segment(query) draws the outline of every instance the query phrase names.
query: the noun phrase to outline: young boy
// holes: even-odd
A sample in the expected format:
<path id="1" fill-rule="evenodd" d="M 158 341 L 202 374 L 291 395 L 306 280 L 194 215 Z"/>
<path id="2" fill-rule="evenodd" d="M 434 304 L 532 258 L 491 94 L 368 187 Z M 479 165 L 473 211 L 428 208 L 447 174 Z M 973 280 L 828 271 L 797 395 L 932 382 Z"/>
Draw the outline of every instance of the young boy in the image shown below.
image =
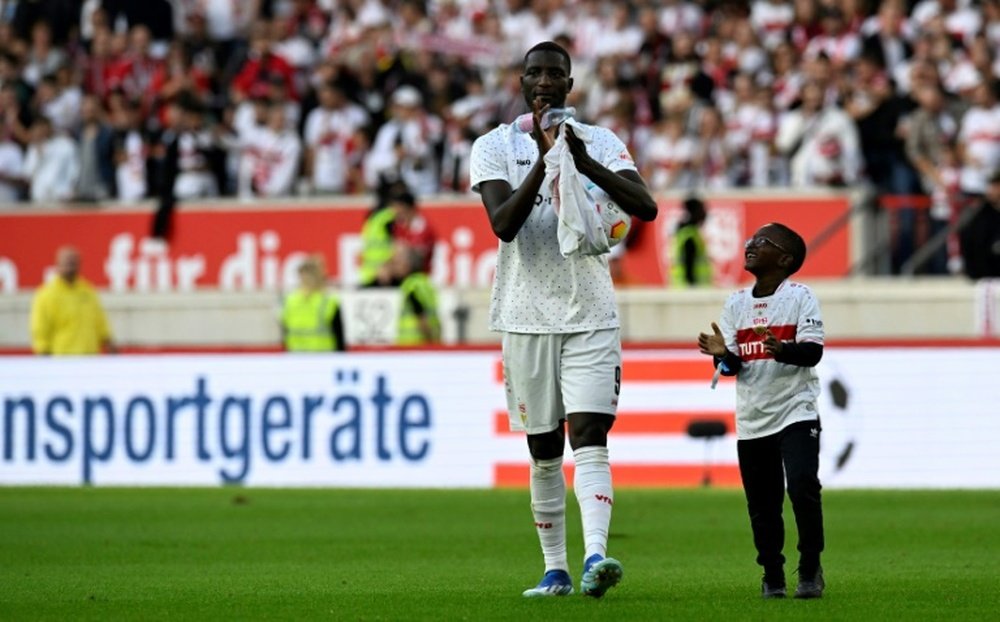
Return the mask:
<path id="1" fill-rule="evenodd" d="M 786 480 L 798 530 L 799 578 L 795 598 L 821 598 L 825 586 L 819 558 L 824 546 L 820 483 L 818 477 L 820 421 L 816 403 L 819 387 L 814 368 L 822 357 L 824 336 L 819 304 L 810 289 L 789 279 L 802 265 L 807 251 L 802 237 L 784 225 L 772 223 L 763 226 L 745 243 L 745 269 L 756 277 L 755 286 L 732 293 L 725 305 L 719 324 L 712 323 L 713 334 L 700 333 L 698 340 L 701 353 L 712 356 L 720 374 L 737 377 L 736 415 L 738 458 L 757 555 L 757 563 L 763 566 L 762 594 L 764 598 L 785 598 L 783 506 Z"/>

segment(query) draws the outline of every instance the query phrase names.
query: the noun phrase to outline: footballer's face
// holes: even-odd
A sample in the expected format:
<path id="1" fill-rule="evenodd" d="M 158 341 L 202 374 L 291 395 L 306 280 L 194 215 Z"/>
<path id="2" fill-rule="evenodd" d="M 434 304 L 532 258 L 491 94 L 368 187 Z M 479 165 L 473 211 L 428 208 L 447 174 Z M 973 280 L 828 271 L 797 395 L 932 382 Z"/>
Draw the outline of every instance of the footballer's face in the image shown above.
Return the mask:
<path id="1" fill-rule="evenodd" d="M 537 99 L 540 106 L 548 105 L 552 108 L 564 107 L 566 98 L 572 87 L 573 81 L 569 74 L 569 64 L 564 56 L 558 52 L 550 50 L 537 50 L 528 55 L 520 80 L 522 92 L 529 107 L 534 110 L 534 105 Z"/>
<path id="2" fill-rule="evenodd" d="M 786 250 L 787 244 L 780 236 L 780 231 L 775 228 L 765 225 L 759 229 L 751 238 L 746 241 L 744 254 L 745 262 L 744 269 L 756 276 L 778 270 L 783 270 L 793 256 Z"/>

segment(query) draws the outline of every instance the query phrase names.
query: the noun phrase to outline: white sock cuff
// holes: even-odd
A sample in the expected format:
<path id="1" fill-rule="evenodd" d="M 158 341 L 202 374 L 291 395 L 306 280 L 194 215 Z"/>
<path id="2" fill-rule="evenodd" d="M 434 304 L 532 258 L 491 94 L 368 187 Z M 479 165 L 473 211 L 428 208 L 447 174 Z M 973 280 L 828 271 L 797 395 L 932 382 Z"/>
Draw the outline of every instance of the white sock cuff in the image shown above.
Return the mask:
<path id="1" fill-rule="evenodd" d="M 590 465 L 609 464 L 609 453 L 607 447 L 599 446 L 586 446 L 578 448 L 573 451 L 574 459 L 577 466 L 582 465 L 586 466 Z"/>

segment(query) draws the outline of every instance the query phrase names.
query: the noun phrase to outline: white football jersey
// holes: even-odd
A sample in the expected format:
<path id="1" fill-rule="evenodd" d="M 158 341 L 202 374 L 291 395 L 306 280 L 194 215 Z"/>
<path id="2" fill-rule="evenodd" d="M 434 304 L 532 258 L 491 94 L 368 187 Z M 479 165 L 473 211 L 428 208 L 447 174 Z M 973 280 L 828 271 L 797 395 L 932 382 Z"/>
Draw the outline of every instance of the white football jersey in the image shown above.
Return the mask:
<path id="1" fill-rule="evenodd" d="M 612 280 L 609 273 L 607 255 L 562 257 L 557 236 L 558 217 L 552 208 L 551 190 L 543 186 L 536 197 L 534 209 L 511 243 L 500 242 L 490 308 L 490 329 L 496 331 L 526 333 L 568 333 L 620 327 Z M 529 134 L 517 131 L 511 125 L 503 124 L 476 140 L 472 148 L 470 174 L 472 189 L 478 192 L 482 181 L 505 180 L 515 189 L 521 185 L 539 156 L 537 146 Z M 636 170 L 635 164 L 624 143 L 611 130 L 588 125 L 592 138 L 586 149 L 592 157 L 611 171 Z"/>
<path id="2" fill-rule="evenodd" d="M 818 419 L 817 403 L 819 384 L 814 368 L 780 363 L 764 350 L 763 343 L 767 328 L 781 341 L 823 343 L 824 333 L 819 304 L 811 290 L 804 285 L 786 279 L 771 296 L 754 298 L 751 286 L 731 294 L 724 307 L 719 324 L 729 350 L 739 355 L 744 363 L 737 376 L 736 425 L 738 439 L 753 439 L 775 434 L 792 423 Z"/>

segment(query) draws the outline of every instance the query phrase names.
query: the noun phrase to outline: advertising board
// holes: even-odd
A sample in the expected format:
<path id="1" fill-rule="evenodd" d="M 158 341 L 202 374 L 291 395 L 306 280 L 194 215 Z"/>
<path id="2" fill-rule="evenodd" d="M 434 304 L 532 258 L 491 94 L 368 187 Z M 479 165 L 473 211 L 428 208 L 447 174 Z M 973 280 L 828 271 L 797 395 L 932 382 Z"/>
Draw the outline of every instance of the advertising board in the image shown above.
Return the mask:
<path id="1" fill-rule="evenodd" d="M 57 359 L 13 356 L 0 358 L 0 484 L 331 486 L 356 487 L 466 487 L 527 486 L 527 452 L 523 436 L 508 432 L 498 351 L 298 355 L 171 355 Z M 999 348 L 929 348 L 829 349 L 817 371 L 821 380 L 822 451 L 821 474 L 825 487 L 1000 488 L 1000 454 L 993 442 L 1000 432 L 1000 385 L 994 381 L 1000 360 Z M 710 390 L 711 364 L 698 354 L 679 350 L 626 350 L 618 420 L 610 438 L 613 474 L 617 486 L 739 486 L 733 430 L 735 384 L 728 378 Z M 728 433 L 715 439 L 691 438 L 688 425 L 705 420 L 722 422 Z"/>

